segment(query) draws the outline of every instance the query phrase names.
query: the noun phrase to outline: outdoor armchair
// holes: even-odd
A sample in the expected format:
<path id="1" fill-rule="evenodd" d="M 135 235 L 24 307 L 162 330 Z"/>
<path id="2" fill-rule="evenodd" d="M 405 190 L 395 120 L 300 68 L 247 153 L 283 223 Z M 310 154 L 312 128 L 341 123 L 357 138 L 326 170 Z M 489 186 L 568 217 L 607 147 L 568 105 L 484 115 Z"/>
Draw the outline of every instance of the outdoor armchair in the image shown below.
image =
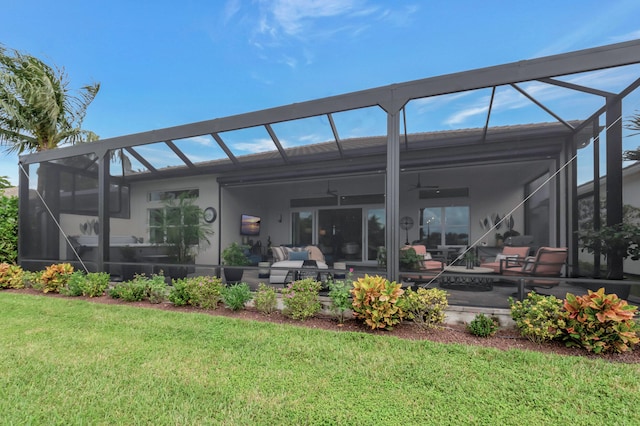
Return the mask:
<path id="1" fill-rule="evenodd" d="M 520 283 L 518 295 L 521 300 L 524 296 L 524 287 L 532 289 L 536 287 L 550 288 L 558 285 L 560 281 L 554 280 L 535 279 L 535 277 L 560 277 L 567 260 L 568 253 L 566 248 L 540 247 L 535 256 L 519 260 L 515 259 L 507 258 L 504 266 L 502 269 L 502 275 L 510 277 L 520 277 L 519 283 Z"/>

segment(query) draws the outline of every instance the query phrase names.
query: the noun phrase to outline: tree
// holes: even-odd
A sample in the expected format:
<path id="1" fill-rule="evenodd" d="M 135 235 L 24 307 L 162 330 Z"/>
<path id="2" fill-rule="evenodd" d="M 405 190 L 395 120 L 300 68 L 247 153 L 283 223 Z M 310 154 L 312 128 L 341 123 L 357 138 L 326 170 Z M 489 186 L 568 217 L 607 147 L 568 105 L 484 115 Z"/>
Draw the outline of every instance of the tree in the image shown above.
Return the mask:
<path id="1" fill-rule="evenodd" d="M 7 176 L 0 176 L 0 191 L 1 193 L 3 189 L 9 188 L 12 186 Z"/>
<path id="2" fill-rule="evenodd" d="M 98 136 L 93 132 L 80 129 L 88 107 L 99 91 L 100 83 L 95 83 L 82 87 L 76 96 L 70 92 L 68 76 L 63 68 L 51 67 L 35 57 L 13 50 L 7 49 L 0 44 L 0 145 L 6 146 L 6 151 L 19 153 L 52 149 L 64 143 L 72 144 L 97 140 Z"/>

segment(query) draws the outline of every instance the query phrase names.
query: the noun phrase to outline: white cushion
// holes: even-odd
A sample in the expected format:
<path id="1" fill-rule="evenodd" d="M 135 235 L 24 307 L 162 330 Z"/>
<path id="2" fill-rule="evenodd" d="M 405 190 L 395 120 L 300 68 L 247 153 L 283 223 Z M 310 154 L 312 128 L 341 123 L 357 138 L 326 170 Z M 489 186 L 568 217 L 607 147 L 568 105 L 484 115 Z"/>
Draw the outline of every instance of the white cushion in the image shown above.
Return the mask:
<path id="1" fill-rule="evenodd" d="M 500 262 L 501 260 L 512 259 L 517 259 L 519 255 L 515 254 L 513 255 L 497 254 L 495 260 L 495 262 Z"/>

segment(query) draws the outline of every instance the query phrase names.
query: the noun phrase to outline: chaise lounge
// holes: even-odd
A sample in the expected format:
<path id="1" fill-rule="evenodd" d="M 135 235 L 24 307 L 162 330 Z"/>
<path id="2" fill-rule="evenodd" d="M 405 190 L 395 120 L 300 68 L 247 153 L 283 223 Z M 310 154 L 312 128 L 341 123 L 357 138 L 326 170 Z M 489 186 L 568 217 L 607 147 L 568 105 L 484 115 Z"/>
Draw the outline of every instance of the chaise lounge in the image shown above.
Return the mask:
<path id="1" fill-rule="evenodd" d="M 528 247 L 519 247 L 505 246 L 502 251 L 502 253 L 497 254 L 494 260 L 490 262 L 484 262 L 480 263 L 480 267 L 489 268 L 493 270 L 497 274 L 501 274 L 509 258 L 513 261 L 522 260 L 528 256 L 530 248 Z M 514 264 L 512 261 L 512 267 Z"/>
<path id="2" fill-rule="evenodd" d="M 298 272 L 305 269 L 315 273 L 317 270 L 328 269 L 324 255 L 318 247 L 310 245 L 303 247 L 295 247 L 277 246 L 270 248 L 275 262 L 271 266 L 269 277 L 269 284 L 285 284 L 296 279 Z"/>

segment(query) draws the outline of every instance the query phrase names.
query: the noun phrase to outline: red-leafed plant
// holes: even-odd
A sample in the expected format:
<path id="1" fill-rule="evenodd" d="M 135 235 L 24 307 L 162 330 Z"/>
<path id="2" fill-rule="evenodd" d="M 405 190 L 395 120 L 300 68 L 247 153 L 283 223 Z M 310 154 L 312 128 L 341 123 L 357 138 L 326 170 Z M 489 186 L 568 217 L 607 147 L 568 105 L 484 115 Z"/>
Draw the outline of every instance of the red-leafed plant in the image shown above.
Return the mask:
<path id="1" fill-rule="evenodd" d="M 365 323 L 373 329 L 390 329 L 401 321 L 404 315 L 402 309 L 397 303 L 399 298 L 404 292 L 399 284 L 392 282 L 381 276 L 374 276 L 364 275 L 366 276 L 353 282 L 354 287 L 351 291 L 353 298 L 352 305 L 355 318 L 364 319 Z"/>
<path id="2" fill-rule="evenodd" d="M 594 353 L 616 352 L 620 353 L 629 350 L 640 341 L 638 334 L 639 329 L 634 319 L 638 307 L 630 305 L 615 294 L 605 294 L 604 287 L 595 292 L 589 290 L 587 295 L 578 296 L 568 293 L 564 304 L 565 316 L 564 339 L 567 346 L 575 346 L 582 347 Z"/>
<path id="3" fill-rule="evenodd" d="M 74 270 L 72 266 L 68 263 L 62 263 L 58 264 L 55 264 L 48 266 L 41 276 L 41 280 L 43 287 L 43 292 L 45 293 L 52 292 L 59 293 L 61 289 L 65 287 L 70 277 Z"/>
<path id="4" fill-rule="evenodd" d="M 20 266 L 7 263 L 0 263 L 0 288 L 15 288 L 15 289 L 24 287 L 23 278 L 23 271 Z"/>

